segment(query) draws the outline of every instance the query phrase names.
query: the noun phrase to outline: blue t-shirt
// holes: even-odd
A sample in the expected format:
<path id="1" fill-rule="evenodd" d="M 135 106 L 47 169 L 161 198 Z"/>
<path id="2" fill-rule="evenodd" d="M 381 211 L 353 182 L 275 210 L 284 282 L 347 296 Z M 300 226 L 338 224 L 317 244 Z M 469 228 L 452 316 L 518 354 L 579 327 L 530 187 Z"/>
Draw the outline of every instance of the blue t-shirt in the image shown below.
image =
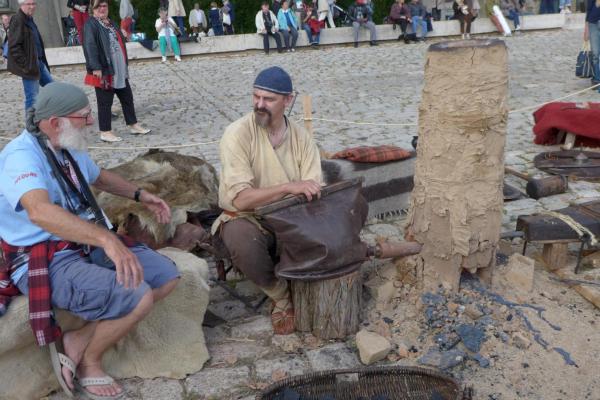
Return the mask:
<path id="1" fill-rule="evenodd" d="M 9 244 L 15 246 L 28 246 L 49 240 L 62 240 L 31 222 L 26 212 L 20 203 L 22 196 L 32 190 L 39 189 L 46 190 L 51 202 L 67 210 L 68 202 L 53 174 L 47 159 L 33 135 L 26 130 L 7 145 L 0 153 L 0 237 Z M 70 151 L 70 152 L 88 183 L 93 184 L 100 174 L 100 168 L 94 163 L 86 152 Z M 10 276 L 15 282 L 23 275 L 26 269 L 21 267 Z M 76 206 L 80 204 L 75 196 L 69 196 L 69 201 Z M 62 154 L 57 152 L 57 159 L 63 164 Z M 80 215 L 81 218 L 87 219 L 89 215 Z"/>

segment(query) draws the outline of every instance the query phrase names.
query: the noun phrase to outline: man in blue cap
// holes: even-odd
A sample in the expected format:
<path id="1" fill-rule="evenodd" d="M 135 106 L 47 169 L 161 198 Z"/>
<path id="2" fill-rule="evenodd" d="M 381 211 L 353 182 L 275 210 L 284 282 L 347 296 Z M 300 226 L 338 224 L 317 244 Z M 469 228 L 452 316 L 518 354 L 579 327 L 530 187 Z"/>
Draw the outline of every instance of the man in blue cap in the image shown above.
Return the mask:
<path id="1" fill-rule="evenodd" d="M 321 169 L 319 152 L 310 134 L 285 116 L 285 110 L 293 102 L 293 86 L 289 74 L 281 68 L 274 66 L 266 69 L 259 73 L 254 83 L 253 98 L 254 110 L 227 127 L 220 143 L 221 174 L 219 192 L 219 205 L 224 211 L 213 226 L 213 234 L 218 232 L 230 253 L 233 264 L 266 293 L 273 301 L 272 321 L 275 334 L 289 334 L 294 332 L 294 311 L 287 281 L 278 279 L 274 273 L 275 239 L 253 215 L 254 209 L 281 199 L 287 196 L 304 194 L 309 201 L 320 196 L 321 184 Z"/>

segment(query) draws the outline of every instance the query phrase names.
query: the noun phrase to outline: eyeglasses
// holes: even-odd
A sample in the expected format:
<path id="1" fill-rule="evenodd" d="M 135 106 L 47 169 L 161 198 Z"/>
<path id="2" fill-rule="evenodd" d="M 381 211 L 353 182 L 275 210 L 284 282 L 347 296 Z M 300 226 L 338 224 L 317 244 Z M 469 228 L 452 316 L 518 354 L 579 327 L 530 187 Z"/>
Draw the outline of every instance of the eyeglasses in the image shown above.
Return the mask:
<path id="1" fill-rule="evenodd" d="M 100 5 L 99 5 L 95 8 L 106 8 L 109 6 L 106 4 L 102 4 Z"/>
<path id="2" fill-rule="evenodd" d="M 83 115 L 73 116 L 66 116 L 66 118 L 70 118 L 81 119 L 87 120 L 92 116 L 92 112 L 91 110 L 89 111 Z"/>

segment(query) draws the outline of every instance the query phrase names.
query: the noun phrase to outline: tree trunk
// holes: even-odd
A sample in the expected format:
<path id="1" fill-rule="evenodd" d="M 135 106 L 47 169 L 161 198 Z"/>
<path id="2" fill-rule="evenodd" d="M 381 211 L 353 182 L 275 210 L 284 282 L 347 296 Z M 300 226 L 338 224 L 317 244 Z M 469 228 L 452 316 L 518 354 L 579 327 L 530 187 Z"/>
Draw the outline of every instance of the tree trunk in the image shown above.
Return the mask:
<path id="1" fill-rule="evenodd" d="M 419 138 L 413 190 L 409 218 L 408 231 L 423 247 L 419 257 L 423 268 L 424 290 L 436 289 L 440 284 L 451 290 L 457 290 L 462 269 L 466 269 L 474 273 L 480 268 L 493 268 L 501 226 L 503 206 L 503 170 L 507 115 L 508 73 L 506 45 L 501 40 L 468 40 L 437 43 L 429 48 L 425 69 L 425 81 L 419 113 Z M 488 270 L 483 274 L 489 278 L 492 270 Z"/>
<path id="2" fill-rule="evenodd" d="M 337 278 L 320 281 L 292 281 L 292 291 L 296 321 L 296 329 L 303 332 L 311 332 L 315 336 L 322 339 L 342 339 L 357 332 L 359 327 L 362 293 L 362 282 L 360 271 L 356 271 L 350 274 Z"/>

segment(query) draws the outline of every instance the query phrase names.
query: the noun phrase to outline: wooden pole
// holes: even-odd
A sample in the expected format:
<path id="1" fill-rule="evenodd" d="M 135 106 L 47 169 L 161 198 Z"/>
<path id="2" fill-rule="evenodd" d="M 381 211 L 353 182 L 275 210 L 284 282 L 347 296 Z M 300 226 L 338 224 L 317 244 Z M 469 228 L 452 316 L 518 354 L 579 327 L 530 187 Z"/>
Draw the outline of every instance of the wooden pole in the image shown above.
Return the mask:
<path id="1" fill-rule="evenodd" d="M 303 109 L 304 127 L 312 138 L 314 136 L 313 132 L 312 113 L 312 97 L 309 95 L 303 95 Z"/>
<path id="2" fill-rule="evenodd" d="M 429 47 L 425 69 L 425 81 L 419 113 L 419 139 L 413 189 L 409 214 L 408 233 L 423 246 L 419 263 L 423 268 L 424 290 L 435 290 L 440 284 L 451 290 L 457 290 L 462 269 L 482 274 L 479 268 L 493 268 L 501 227 L 503 207 L 503 174 L 507 113 L 508 77 L 508 56 L 505 44 L 500 40 L 469 40 L 437 43 Z M 491 269 L 484 274 L 489 282 Z"/>

